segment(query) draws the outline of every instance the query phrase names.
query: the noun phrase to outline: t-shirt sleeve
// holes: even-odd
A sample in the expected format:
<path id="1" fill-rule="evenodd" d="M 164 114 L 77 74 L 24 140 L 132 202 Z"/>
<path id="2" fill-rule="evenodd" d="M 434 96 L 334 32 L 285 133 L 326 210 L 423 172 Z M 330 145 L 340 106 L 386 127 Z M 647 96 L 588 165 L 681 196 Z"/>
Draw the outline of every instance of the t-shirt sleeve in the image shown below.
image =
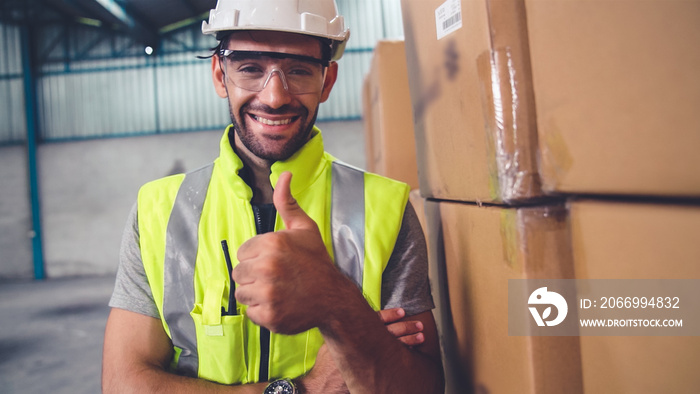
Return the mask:
<path id="1" fill-rule="evenodd" d="M 412 205 L 409 201 L 406 206 L 399 234 L 393 251 L 387 266 L 384 271 L 382 279 L 382 309 L 401 307 L 405 310 L 407 316 L 415 315 L 430 310 L 435 307 L 432 297 L 428 275 L 428 262 L 426 242 L 419 220 Z"/>
<path id="2" fill-rule="evenodd" d="M 109 303 L 110 307 L 122 309 L 160 319 L 160 316 L 151 291 L 141 257 L 138 224 L 137 205 L 135 204 L 131 211 L 123 234 L 120 252 L 119 261 L 114 290 Z"/>

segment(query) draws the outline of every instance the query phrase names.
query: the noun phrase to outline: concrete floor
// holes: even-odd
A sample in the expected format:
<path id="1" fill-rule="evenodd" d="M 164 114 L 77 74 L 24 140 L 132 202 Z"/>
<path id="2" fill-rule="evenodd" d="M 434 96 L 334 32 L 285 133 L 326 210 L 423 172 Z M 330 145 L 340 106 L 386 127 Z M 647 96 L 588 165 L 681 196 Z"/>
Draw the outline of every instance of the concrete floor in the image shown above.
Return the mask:
<path id="1" fill-rule="evenodd" d="M 0 361 L 0 393 L 42 394 L 47 393 L 64 394 L 100 393 L 101 363 L 104 330 L 109 310 L 107 304 L 114 285 L 114 276 L 101 276 L 97 277 L 63 278 L 40 281 L 21 280 L 0 281 Z"/>

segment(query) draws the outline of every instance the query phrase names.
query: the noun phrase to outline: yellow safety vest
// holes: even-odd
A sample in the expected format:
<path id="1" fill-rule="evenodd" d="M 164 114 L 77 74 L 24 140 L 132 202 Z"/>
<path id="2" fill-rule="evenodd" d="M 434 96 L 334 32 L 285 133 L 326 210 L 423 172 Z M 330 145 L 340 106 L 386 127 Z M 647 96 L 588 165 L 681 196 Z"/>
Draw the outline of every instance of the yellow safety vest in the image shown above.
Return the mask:
<path id="1" fill-rule="evenodd" d="M 255 220 L 251 205 L 252 190 L 238 175 L 244 164 L 233 151 L 228 138 L 230 125 L 220 142 L 220 156 L 210 165 L 190 173 L 171 176 L 144 185 L 138 195 L 138 219 L 142 259 L 151 289 L 165 330 L 172 340 L 175 353 L 171 368 L 178 373 L 227 384 L 258 383 L 261 360 L 260 328 L 247 318 L 245 305 L 235 305 L 236 315 L 223 314 L 222 311 L 232 311 L 228 304 L 230 288 L 228 271 L 221 243 L 225 239 L 229 247 L 232 266 L 237 264 L 237 250 L 245 241 L 256 235 Z M 274 186 L 281 172 L 292 171 L 291 192 L 301 207 L 317 223 L 327 249 L 338 267 L 360 286 L 368 303 L 376 310 L 380 308 L 382 274 L 392 253 L 401 224 L 409 190 L 407 185 L 342 164 L 323 150 L 321 131 L 314 127 L 311 139 L 289 159 L 273 164 L 269 182 Z M 317 328 L 292 336 L 271 333 L 269 343 L 269 379 L 300 377 L 312 368 L 323 340 Z M 282 229 L 284 224 L 277 215 L 275 231 Z"/>

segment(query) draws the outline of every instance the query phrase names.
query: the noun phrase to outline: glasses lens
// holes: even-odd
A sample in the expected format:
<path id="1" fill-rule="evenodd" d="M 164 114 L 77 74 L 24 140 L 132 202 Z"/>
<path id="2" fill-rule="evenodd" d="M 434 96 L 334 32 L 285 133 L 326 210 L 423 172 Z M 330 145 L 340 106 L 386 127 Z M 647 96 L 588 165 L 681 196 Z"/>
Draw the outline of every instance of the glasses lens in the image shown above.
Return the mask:
<path id="1" fill-rule="evenodd" d="M 277 54 L 273 57 L 240 51 L 233 51 L 225 57 L 226 76 L 230 82 L 243 89 L 256 92 L 262 91 L 272 78 L 278 76 L 289 93 L 294 94 L 317 93 L 321 91 L 323 86 L 323 65 L 311 60 L 305 60 L 303 56 L 295 56 L 289 59 L 282 54 Z"/>

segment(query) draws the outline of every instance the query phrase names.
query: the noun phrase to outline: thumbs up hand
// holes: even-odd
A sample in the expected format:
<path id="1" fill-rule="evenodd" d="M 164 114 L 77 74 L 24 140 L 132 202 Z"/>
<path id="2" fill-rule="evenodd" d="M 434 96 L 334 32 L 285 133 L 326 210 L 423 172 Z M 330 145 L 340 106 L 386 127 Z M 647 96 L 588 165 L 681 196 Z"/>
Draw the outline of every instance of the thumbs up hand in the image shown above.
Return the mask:
<path id="1" fill-rule="evenodd" d="M 285 226 L 285 230 L 258 235 L 250 239 L 239 248 L 237 255 L 239 263 L 233 271 L 232 276 L 237 285 L 235 296 L 239 302 L 248 305 L 246 314 L 254 322 L 274 332 L 291 335 L 323 325 L 327 318 L 329 309 L 337 307 L 337 300 L 333 300 L 339 287 L 354 286 L 334 265 L 326 249 L 317 225 L 298 204 L 291 194 L 290 185 L 292 173 L 286 172 L 280 175 L 274 191 L 273 202 Z"/>

